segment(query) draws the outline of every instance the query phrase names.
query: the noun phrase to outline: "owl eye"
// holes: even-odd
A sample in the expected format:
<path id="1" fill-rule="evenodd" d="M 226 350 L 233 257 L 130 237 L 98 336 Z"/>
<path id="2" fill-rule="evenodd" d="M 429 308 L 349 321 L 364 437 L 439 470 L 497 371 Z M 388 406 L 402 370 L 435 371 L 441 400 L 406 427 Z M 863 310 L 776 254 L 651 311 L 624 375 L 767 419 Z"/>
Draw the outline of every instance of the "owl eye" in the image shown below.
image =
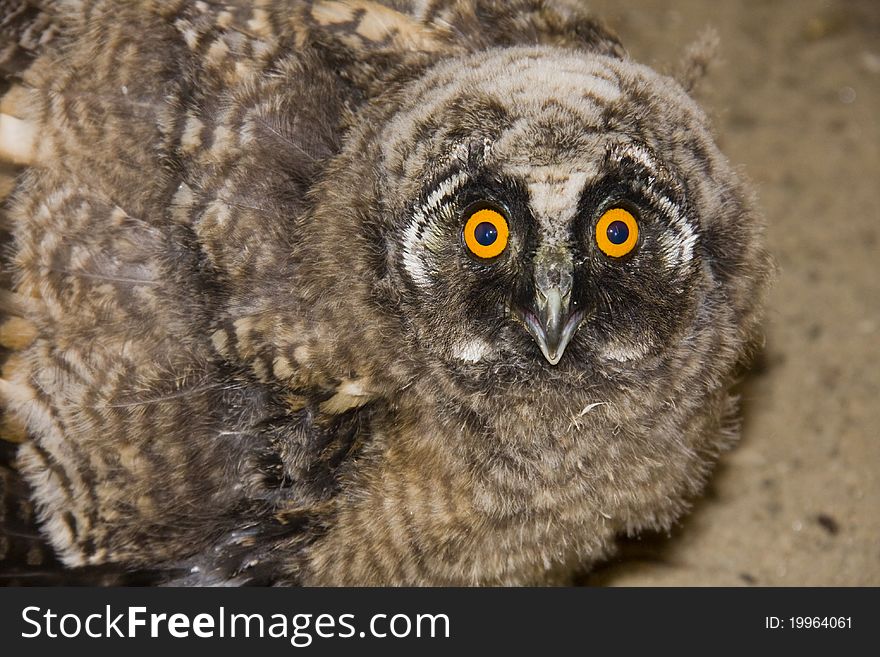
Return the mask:
<path id="1" fill-rule="evenodd" d="M 470 213 L 464 228 L 464 240 L 467 247 L 473 254 L 482 259 L 490 259 L 498 256 L 504 251 L 507 245 L 509 233 L 507 221 L 501 213 L 491 208 L 482 208 Z"/>
<path id="2" fill-rule="evenodd" d="M 602 252 L 611 257 L 619 258 L 628 254 L 633 250 L 638 240 L 639 229 L 637 220 L 633 214 L 623 208 L 615 207 L 604 212 L 597 223 L 596 228 L 596 242 Z"/>

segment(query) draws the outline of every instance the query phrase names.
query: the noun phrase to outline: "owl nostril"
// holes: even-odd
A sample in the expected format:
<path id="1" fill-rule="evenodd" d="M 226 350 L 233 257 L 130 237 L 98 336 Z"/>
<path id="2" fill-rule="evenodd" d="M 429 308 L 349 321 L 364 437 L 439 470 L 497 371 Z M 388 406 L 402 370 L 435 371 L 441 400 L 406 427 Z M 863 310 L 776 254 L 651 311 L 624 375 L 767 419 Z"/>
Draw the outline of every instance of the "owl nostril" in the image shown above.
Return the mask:
<path id="1" fill-rule="evenodd" d="M 557 266 L 553 266 L 548 270 L 546 271 L 545 280 L 547 286 L 558 287 L 560 286 L 561 276 L 561 272 Z"/>
<path id="2" fill-rule="evenodd" d="M 573 265 L 571 253 L 567 249 L 558 247 L 552 248 L 545 248 L 539 251 L 534 260 L 534 283 L 539 297 L 546 297 L 546 293 L 552 290 L 557 290 L 566 298 L 571 291 L 573 283 Z"/>
<path id="3" fill-rule="evenodd" d="M 546 297 L 546 293 L 551 290 L 559 290 L 563 296 L 568 296 L 571 290 L 573 282 L 573 277 L 569 267 L 564 267 L 554 263 L 550 266 L 538 267 L 535 273 L 535 279 L 536 289 L 540 297 Z"/>

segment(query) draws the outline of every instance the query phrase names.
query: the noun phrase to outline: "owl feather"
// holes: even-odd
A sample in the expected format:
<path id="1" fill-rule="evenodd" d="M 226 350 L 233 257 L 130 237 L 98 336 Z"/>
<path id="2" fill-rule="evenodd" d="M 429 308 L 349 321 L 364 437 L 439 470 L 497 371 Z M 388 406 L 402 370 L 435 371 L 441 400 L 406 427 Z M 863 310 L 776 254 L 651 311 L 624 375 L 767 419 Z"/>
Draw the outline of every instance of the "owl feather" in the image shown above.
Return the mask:
<path id="1" fill-rule="evenodd" d="M 769 264 L 751 195 L 715 146 L 706 117 L 678 83 L 630 60 L 616 37 L 573 2 L 534 0 L 176 2 L 83 0 L 48 4 L 4 3 L 4 32 L 15 36 L 0 57 L 7 81 L 0 155 L 20 172 L 4 211 L 10 236 L 1 336 L 7 355 L 0 392 L 11 428 L 24 441 L 4 460 L 5 498 L 24 501 L 27 530 L 16 535 L 43 548 L 52 577 L 204 584 L 462 585 L 563 583 L 612 551 L 616 535 L 668 527 L 681 515 L 736 432 L 731 384 L 755 339 Z M 603 250 L 602 220 L 608 210 L 627 213 L 632 249 L 619 257 Z M 502 230 L 505 247 L 488 258 L 468 246 L 475 238 L 495 245 Z M 490 211 L 495 224 L 464 235 L 477 210 Z M 23 573 L 19 548 L 7 551 L 12 573 Z"/>

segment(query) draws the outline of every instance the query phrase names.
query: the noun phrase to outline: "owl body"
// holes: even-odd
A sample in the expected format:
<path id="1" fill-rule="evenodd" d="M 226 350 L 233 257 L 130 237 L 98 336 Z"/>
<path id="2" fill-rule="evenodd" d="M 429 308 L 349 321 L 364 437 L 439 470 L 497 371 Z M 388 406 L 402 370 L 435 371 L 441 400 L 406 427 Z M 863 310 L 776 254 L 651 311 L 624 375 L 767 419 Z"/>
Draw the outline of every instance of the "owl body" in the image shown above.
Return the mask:
<path id="1" fill-rule="evenodd" d="M 7 360 L 1 392 L 9 413 L 30 436 L 19 449 L 16 469 L 27 482 L 43 534 L 67 568 L 116 568 L 182 584 L 561 584 L 611 551 L 615 535 L 671 525 L 701 486 L 718 453 L 735 436 L 732 374 L 753 340 L 768 264 L 748 195 L 713 143 L 706 119 L 679 84 L 629 60 L 615 38 L 573 4 L 561 2 L 290 2 L 60 3 L 46 44 L 15 82 L 15 136 L 1 145 L 27 166 L 7 210 L 14 242 L 10 262 L 15 285 L 5 304 L 27 338 Z M 626 211 L 632 251 L 612 257 L 596 228 L 609 210 Z M 478 211 L 493 217 L 466 233 Z"/>

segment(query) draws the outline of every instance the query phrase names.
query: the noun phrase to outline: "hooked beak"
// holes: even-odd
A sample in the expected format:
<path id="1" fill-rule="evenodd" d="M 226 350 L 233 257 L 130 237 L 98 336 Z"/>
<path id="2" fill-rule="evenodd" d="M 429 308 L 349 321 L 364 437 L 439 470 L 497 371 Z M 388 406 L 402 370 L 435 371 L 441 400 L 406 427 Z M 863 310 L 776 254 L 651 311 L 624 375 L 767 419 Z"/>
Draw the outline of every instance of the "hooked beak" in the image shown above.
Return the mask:
<path id="1" fill-rule="evenodd" d="M 558 364 L 562 357 L 566 348 L 579 327 L 584 316 L 582 311 L 571 312 L 571 292 L 573 280 L 573 269 L 570 256 L 566 251 L 557 251 L 553 253 L 540 254 L 535 261 L 535 296 L 532 309 L 515 308 L 515 313 L 540 348 L 546 360 L 552 365 Z"/>

